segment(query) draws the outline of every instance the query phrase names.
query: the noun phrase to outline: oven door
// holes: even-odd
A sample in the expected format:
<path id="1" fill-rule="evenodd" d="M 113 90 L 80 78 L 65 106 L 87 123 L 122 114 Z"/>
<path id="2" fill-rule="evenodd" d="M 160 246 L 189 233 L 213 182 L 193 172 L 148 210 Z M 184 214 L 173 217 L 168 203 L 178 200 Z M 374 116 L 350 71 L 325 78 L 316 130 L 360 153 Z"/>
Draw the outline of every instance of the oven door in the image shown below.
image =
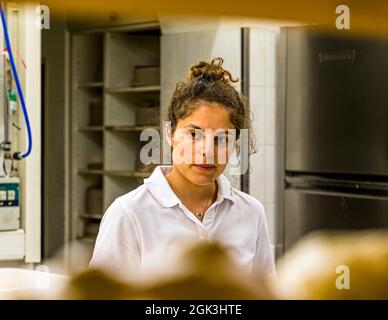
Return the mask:
<path id="1" fill-rule="evenodd" d="M 300 239 L 310 232 L 318 230 L 356 230 L 374 228 L 388 228 L 388 196 L 382 196 L 333 191 L 310 189 L 291 188 L 285 191 L 285 227 L 284 232 L 285 246 L 285 250 L 287 250 Z"/>

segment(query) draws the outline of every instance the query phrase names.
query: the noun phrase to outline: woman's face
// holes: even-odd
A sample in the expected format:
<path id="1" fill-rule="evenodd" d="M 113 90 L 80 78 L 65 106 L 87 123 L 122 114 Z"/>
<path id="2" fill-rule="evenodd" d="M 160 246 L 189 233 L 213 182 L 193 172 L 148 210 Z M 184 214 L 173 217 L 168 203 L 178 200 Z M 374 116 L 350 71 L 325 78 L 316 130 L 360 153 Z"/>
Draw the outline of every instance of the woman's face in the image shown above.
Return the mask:
<path id="1" fill-rule="evenodd" d="M 206 185 L 212 183 L 224 170 L 235 145 L 236 135 L 235 129 L 230 120 L 230 112 L 224 107 L 216 103 L 197 102 L 196 108 L 185 118 L 179 119 L 171 141 L 173 149 L 172 155 L 174 168 L 184 177 L 192 183 L 198 185 Z"/>

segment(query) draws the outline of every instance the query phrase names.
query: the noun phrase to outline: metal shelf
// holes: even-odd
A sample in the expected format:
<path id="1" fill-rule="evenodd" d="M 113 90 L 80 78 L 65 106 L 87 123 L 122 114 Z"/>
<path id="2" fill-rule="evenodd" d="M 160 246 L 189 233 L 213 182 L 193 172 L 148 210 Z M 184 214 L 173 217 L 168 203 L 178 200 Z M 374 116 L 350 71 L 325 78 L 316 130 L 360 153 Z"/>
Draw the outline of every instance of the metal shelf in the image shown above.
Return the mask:
<path id="1" fill-rule="evenodd" d="M 88 175 L 103 175 L 103 170 L 91 169 L 79 169 L 78 172 L 79 174 Z"/>
<path id="2" fill-rule="evenodd" d="M 82 219 L 91 220 L 96 220 L 98 221 L 102 219 L 102 216 L 97 215 L 81 214 L 78 216 Z"/>
<path id="3" fill-rule="evenodd" d="M 149 176 L 149 174 L 141 171 L 134 171 L 114 170 L 102 170 L 84 169 L 80 169 L 82 170 L 78 170 L 78 173 L 82 175 L 95 175 L 104 176 L 102 175 L 110 176 L 115 177 L 113 176 L 120 177 L 143 178 Z"/>
<path id="4" fill-rule="evenodd" d="M 150 174 L 139 171 L 124 171 L 106 170 L 108 171 L 104 171 L 104 174 L 108 176 L 126 177 L 135 178 L 144 178 L 150 176 L 148 175 Z"/>
<path id="5" fill-rule="evenodd" d="M 147 129 L 151 129 L 160 130 L 160 126 L 154 126 L 156 125 L 150 126 L 143 126 L 139 125 L 139 126 L 136 125 L 132 126 L 128 126 L 122 125 L 120 126 L 106 126 L 106 129 L 112 131 L 126 131 L 130 132 L 137 131 L 141 131 Z"/>
<path id="6" fill-rule="evenodd" d="M 98 131 L 96 132 L 100 131 L 103 131 L 104 127 L 102 126 L 82 126 L 78 128 L 78 131 L 83 132 Z"/>
<path id="7" fill-rule="evenodd" d="M 152 92 L 156 92 L 161 90 L 161 87 L 159 86 L 141 86 L 139 87 L 114 87 L 108 88 L 105 90 L 109 93 L 135 93 Z"/>

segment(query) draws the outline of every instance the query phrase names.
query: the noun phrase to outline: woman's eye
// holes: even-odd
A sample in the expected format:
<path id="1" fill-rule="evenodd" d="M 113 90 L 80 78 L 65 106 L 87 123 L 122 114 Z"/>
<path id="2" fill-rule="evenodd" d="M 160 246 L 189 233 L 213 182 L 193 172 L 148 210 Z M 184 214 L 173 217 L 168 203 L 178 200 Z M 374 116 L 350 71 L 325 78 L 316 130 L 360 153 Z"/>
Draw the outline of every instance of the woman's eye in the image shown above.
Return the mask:
<path id="1" fill-rule="evenodd" d="M 228 141 L 228 137 L 226 136 L 217 136 L 215 139 L 215 143 L 218 144 L 226 144 Z"/>
<path id="2" fill-rule="evenodd" d="M 190 135 L 192 140 L 199 140 L 202 136 L 200 132 L 194 131 L 190 131 L 189 133 Z"/>

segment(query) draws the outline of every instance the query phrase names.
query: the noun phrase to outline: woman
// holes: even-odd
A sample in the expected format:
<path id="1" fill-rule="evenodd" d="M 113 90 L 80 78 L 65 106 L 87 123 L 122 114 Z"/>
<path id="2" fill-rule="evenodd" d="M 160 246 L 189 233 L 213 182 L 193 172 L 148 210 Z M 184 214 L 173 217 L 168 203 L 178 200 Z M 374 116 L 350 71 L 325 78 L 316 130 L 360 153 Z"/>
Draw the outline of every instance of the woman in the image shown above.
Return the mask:
<path id="1" fill-rule="evenodd" d="M 233 79 L 230 73 L 222 67 L 223 59 L 217 58 L 208 63 L 202 62 L 191 67 L 190 77 L 184 82 L 179 82 L 172 97 L 169 109 L 169 118 L 171 125 L 167 138 L 172 150 L 172 166 L 162 165 L 156 167 L 149 178 L 145 179 L 144 184 L 132 191 L 116 199 L 107 210 L 102 220 L 90 266 L 103 268 L 114 273 L 130 274 L 161 262 L 170 248 L 188 239 L 212 240 L 221 243 L 235 260 L 250 271 L 260 273 L 275 274 L 274 263 L 263 206 L 257 199 L 232 187 L 228 180 L 223 174 L 229 158 L 242 129 L 249 129 L 249 115 L 243 98 L 232 86 Z"/>

